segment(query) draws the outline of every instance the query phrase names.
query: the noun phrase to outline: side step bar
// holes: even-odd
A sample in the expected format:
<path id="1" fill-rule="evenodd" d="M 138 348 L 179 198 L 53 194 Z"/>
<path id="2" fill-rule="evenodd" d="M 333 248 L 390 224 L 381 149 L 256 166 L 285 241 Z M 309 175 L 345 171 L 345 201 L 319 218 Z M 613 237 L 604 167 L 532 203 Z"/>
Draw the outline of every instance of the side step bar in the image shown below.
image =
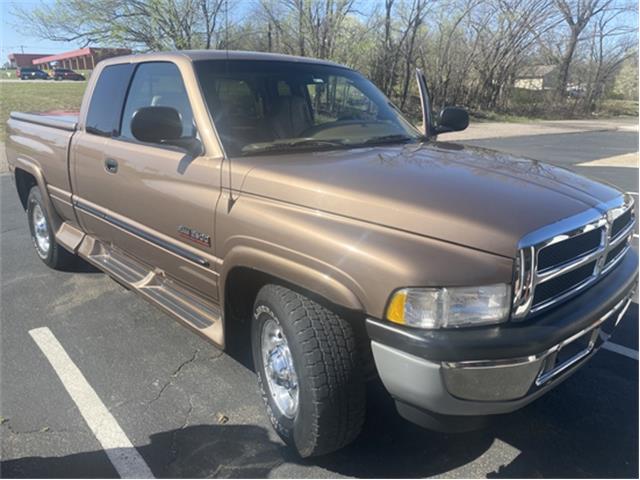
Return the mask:
<path id="1" fill-rule="evenodd" d="M 120 283 L 142 295 L 146 299 L 219 346 L 224 347 L 222 315 L 219 307 L 176 283 L 164 276 L 163 272 L 152 269 L 126 254 L 118 250 L 109 247 L 87 234 L 82 241 L 78 249 L 78 254 L 92 264 L 107 273 Z"/>

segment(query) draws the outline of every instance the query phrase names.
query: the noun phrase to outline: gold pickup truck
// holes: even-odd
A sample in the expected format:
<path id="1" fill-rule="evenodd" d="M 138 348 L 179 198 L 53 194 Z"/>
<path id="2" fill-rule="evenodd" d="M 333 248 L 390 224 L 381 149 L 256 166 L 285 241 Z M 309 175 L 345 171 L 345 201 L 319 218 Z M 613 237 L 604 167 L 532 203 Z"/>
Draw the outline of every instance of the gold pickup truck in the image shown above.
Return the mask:
<path id="1" fill-rule="evenodd" d="M 432 116 L 424 75 L 418 72 L 423 111 L 423 130 L 417 130 L 373 84 L 356 71 L 330 62 L 279 55 L 236 52 L 197 51 L 126 56 L 100 62 L 90 80 L 79 113 L 12 113 L 8 122 L 7 156 L 28 221 L 36 253 L 49 267 L 64 268 L 81 257 L 219 346 L 250 345 L 267 412 L 278 433 L 303 456 L 319 455 L 342 447 L 359 435 L 366 408 L 365 382 L 377 373 L 403 416 L 429 428 L 465 430 L 489 415 L 513 411 L 536 399 L 583 365 L 609 336 L 629 305 L 638 272 L 638 256 L 629 246 L 635 222 L 633 200 L 615 189 L 543 163 L 437 140 L 437 136 L 466 128 L 468 113 L 452 106 Z"/>

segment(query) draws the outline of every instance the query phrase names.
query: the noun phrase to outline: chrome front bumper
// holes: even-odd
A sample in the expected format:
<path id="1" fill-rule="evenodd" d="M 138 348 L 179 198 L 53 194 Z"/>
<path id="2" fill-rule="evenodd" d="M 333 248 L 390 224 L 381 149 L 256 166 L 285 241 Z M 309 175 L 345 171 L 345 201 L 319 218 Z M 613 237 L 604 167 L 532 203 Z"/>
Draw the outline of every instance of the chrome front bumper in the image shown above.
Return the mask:
<path id="1" fill-rule="evenodd" d="M 403 404 L 444 415 L 484 415 L 506 413 L 520 408 L 534 400 L 566 378 L 591 357 L 610 336 L 631 303 L 632 292 L 628 292 L 616 305 L 587 327 L 545 350 L 534 355 L 496 360 L 477 360 L 454 362 L 428 360 L 372 340 L 372 347 L 377 369 L 385 386 L 395 399 Z"/>
<path id="2" fill-rule="evenodd" d="M 453 396 L 463 399 L 482 401 L 501 401 L 517 399 L 531 393 L 556 379 L 596 351 L 610 336 L 624 315 L 631 302 L 631 296 L 620 301 L 608 312 L 593 324 L 541 353 L 522 358 L 484 361 L 451 362 L 442 362 L 442 376 L 447 389 Z M 572 350 L 565 355 L 565 350 Z"/>

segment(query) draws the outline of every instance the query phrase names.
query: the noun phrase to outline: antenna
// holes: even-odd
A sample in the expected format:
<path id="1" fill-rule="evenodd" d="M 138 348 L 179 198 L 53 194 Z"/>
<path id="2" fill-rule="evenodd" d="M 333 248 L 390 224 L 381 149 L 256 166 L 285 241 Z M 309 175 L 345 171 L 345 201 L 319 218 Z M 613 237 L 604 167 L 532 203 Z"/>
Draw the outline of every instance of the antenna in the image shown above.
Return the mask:
<path id="1" fill-rule="evenodd" d="M 225 0 L 225 47 L 227 60 L 228 62 L 229 56 L 229 32 L 228 13 L 228 6 L 229 8 L 228 0 Z"/>
<path id="2" fill-rule="evenodd" d="M 226 55 L 225 68 L 225 72 L 228 78 L 229 72 L 229 38 L 228 11 L 228 0 L 225 0 L 225 49 Z M 234 204 L 235 200 L 233 195 L 232 180 L 232 162 L 228 155 L 225 155 L 228 163 L 229 181 L 229 190 L 228 211 L 230 211 Z"/>

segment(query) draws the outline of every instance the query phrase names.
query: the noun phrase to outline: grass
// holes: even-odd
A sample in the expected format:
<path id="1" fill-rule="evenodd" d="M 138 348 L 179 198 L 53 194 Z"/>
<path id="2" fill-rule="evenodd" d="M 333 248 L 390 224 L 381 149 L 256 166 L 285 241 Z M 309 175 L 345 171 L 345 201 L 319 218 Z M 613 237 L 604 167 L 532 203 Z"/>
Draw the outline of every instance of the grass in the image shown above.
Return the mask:
<path id="1" fill-rule="evenodd" d="M 61 83 L 55 83 L 51 81 L 26 81 L 18 83 L 0 81 L 0 142 L 6 138 L 6 123 L 11 111 L 23 111 L 21 112 L 56 110 L 79 110 L 82 98 L 87 82 Z"/>
<path id="2" fill-rule="evenodd" d="M 471 119 L 476 122 L 494 122 L 517 123 L 529 123 L 541 120 L 540 118 L 502 113 L 487 111 L 472 111 L 470 114 Z"/>
<path id="3" fill-rule="evenodd" d="M 638 116 L 639 112 L 639 102 L 636 100 L 608 99 L 603 102 L 601 108 L 600 116 Z"/>

